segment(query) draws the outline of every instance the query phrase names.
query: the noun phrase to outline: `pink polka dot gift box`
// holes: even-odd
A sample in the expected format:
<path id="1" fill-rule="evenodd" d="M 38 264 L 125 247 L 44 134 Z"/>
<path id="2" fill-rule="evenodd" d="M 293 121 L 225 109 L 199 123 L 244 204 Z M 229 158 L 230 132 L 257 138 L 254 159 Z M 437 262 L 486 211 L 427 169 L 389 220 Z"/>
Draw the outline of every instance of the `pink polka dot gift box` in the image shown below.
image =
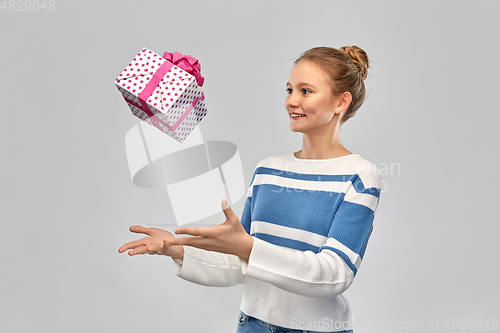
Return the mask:
<path id="1" fill-rule="evenodd" d="M 166 52 L 161 56 L 146 48 L 143 48 L 116 79 L 115 84 L 129 106 L 133 115 L 182 143 L 204 117 L 207 111 L 204 102 L 204 95 L 201 87 L 205 81 L 200 72 L 201 67 L 197 59 L 177 52 L 171 53 Z"/>

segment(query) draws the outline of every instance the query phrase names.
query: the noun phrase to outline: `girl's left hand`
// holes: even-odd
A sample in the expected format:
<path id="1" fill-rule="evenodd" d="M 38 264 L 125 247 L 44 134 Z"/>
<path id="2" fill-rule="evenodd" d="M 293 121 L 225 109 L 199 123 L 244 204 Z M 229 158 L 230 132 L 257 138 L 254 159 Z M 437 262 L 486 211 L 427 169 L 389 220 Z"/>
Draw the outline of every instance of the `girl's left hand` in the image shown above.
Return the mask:
<path id="1" fill-rule="evenodd" d="M 198 228 L 194 228 L 190 227 L 180 228 L 175 231 L 176 234 L 187 234 L 195 237 L 183 237 L 171 238 L 164 240 L 164 244 L 167 250 L 169 246 L 180 245 L 190 246 L 206 250 L 235 255 L 241 258 L 248 260 L 253 246 L 253 237 L 248 234 L 240 222 L 237 216 L 232 210 L 229 205 L 226 198 L 223 198 L 222 207 L 224 213 L 226 217 L 226 221 L 220 225 Z"/>

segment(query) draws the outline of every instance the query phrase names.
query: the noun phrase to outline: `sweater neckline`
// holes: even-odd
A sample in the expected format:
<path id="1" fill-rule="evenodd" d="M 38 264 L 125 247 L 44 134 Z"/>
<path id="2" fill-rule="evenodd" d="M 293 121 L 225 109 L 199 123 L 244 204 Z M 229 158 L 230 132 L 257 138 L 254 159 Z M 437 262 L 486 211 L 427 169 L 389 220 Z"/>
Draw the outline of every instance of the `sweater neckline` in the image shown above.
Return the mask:
<path id="1" fill-rule="evenodd" d="M 346 158 L 353 156 L 360 156 L 357 154 L 353 154 L 353 153 L 346 155 L 338 157 L 326 159 L 303 159 L 297 158 L 294 154 L 294 152 L 293 151 L 290 155 L 293 160 L 304 162 L 309 162 L 307 161 L 314 162 L 319 162 L 323 161 L 325 162 L 330 161 L 334 161 Z"/>

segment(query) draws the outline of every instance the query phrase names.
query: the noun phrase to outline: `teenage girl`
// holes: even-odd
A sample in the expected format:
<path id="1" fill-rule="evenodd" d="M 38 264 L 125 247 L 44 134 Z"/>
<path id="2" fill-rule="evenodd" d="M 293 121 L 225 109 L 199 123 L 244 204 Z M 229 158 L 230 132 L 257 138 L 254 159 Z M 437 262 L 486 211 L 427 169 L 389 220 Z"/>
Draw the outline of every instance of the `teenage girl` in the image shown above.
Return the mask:
<path id="1" fill-rule="evenodd" d="M 376 166 L 343 146 L 339 137 L 340 126 L 357 113 L 365 98 L 365 80 L 369 63 L 366 53 L 356 45 L 339 49 L 324 47 L 313 48 L 303 53 L 295 62 L 286 85 L 287 95 L 285 105 L 291 131 L 303 133 L 302 149 L 290 154 L 269 157 L 260 161 L 255 169 L 240 221 L 224 198 L 221 205 L 227 220 L 220 225 L 200 228 L 185 227 L 177 229 L 175 233 L 194 236 L 177 238 L 163 229 L 131 226 L 130 231 L 149 236 L 125 244 L 119 249 L 120 253 L 129 250 L 129 255 L 148 254 L 166 255 L 174 259 L 175 273 L 182 278 L 199 284 L 213 286 L 228 286 L 241 283 L 245 284 L 237 332 L 352 332 L 354 325 L 347 290 L 357 273 L 373 228 L 373 220 L 380 196 L 381 176 Z"/>

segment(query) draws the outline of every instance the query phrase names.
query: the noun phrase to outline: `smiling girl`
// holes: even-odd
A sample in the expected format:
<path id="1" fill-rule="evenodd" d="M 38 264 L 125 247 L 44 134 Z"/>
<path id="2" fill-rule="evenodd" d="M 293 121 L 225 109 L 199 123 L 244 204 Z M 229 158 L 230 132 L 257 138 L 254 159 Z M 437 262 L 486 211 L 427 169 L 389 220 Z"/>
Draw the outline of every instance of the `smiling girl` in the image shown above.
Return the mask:
<path id="1" fill-rule="evenodd" d="M 339 49 L 324 47 L 310 49 L 297 59 L 288 79 L 285 107 L 290 119 L 290 130 L 303 133 L 302 149 L 293 153 L 265 158 L 258 163 L 253 175 L 240 221 L 224 198 L 221 206 L 227 220 L 221 225 L 202 228 L 178 228 L 175 234 L 186 234 L 194 237 L 177 238 L 165 230 L 135 226 L 129 227 L 132 232 L 148 234 L 147 237 L 125 244 L 119 249 L 120 253 L 130 249 L 129 255 L 150 253 L 171 256 L 175 262 L 175 274 L 194 283 L 211 286 L 229 286 L 241 283 L 245 284 L 237 332 L 352 332 L 353 322 L 349 299 L 346 292 L 358 271 L 373 227 L 373 222 L 380 195 L 381 175 L 375 165 L 346 149 L 339 140 L 340 126 L 355 114 L 365 99 L 365 80 L 369 63 L 366 53 L 356 45 Z"/>

